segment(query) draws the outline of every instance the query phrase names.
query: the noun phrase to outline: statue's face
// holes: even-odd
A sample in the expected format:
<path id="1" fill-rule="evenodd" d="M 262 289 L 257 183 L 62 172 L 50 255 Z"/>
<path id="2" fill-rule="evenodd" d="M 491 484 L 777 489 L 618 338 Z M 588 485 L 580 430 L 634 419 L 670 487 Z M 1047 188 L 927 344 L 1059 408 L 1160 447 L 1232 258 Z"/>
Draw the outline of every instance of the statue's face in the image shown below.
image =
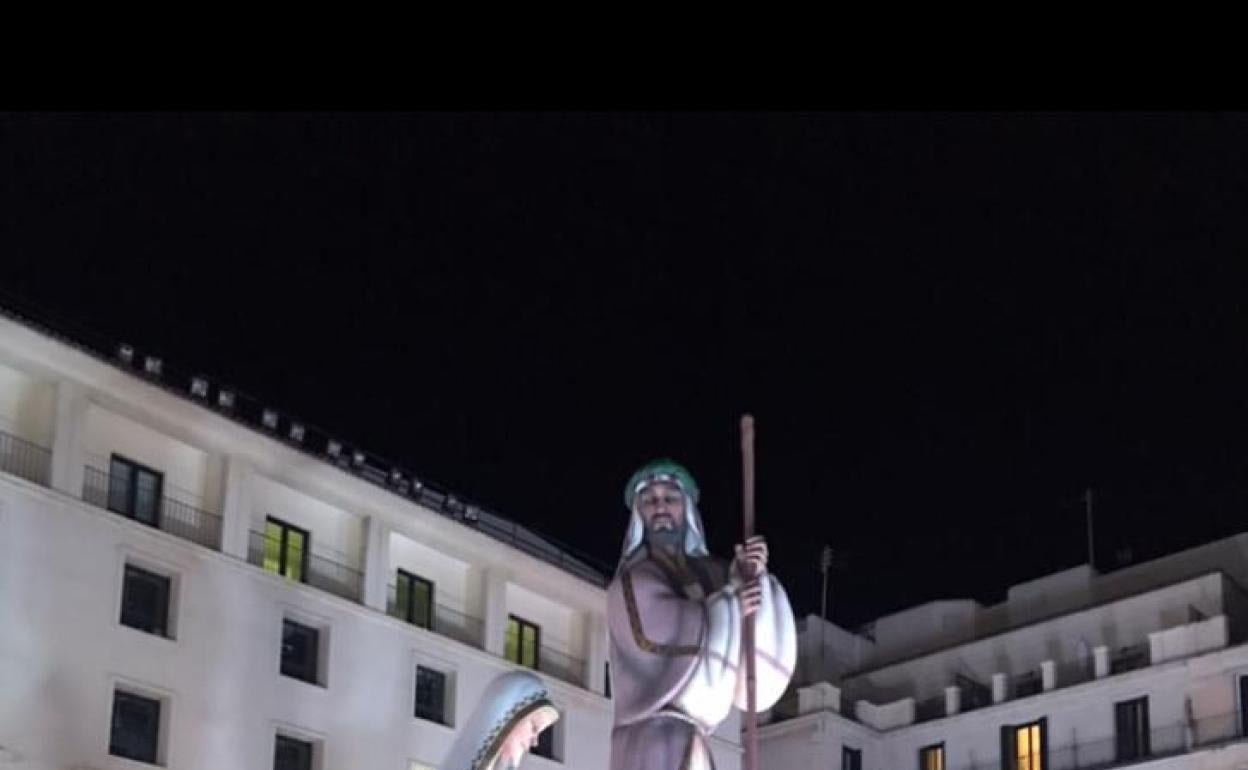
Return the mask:
<path id="1" fill-rule="evenodd" d="M 682 531 L 685 524 L 685 497 L 678 486 L 665 482 L 657 482 L 644 487 L 638 495 L 636 507 L 646 527 L 648 533 L 677 532 Z"/>
<path id="2" fill-rule="evenodd" d="M 518 767 L 528 752 L 536 745 L 541 732 L 549 727 L 558 718 L 545 709 L 541 709 L 532 713 L 512 729 L 503 742 L 496 761 L 491 766 L 491 770 L 510 770 Z"/>

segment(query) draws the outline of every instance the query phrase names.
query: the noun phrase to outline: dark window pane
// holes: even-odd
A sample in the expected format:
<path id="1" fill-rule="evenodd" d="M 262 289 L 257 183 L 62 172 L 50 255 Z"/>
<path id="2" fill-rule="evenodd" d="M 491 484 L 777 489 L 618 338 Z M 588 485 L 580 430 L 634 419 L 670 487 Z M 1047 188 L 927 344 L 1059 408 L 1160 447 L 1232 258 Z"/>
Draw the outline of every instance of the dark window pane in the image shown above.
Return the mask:
<path id="1" fill-rule="evenodd" d="M 144 470 L 136 470 L 134 474 L 135 481 L 134 504 L 133 517 L 145 523 L 156 525 L 159 521 L 160 489 L 160 477 L 152 472 Z"/>
<path id="2" fill-rule="evenodd" d="M 108 506 L 111 510 L 128 515 L 130 514 L 130 494 L 132 479 L 132 470 L 130 464 L 115 457 L 110 461 L 109 484 L 109 499 Z"/>
<path id="3" fill-rule="evenodd" d="M 537 743 L 533 749 L 533 753 L 539 756 L 551 759 L 556 759 L 554 751 L 554 732 L 556 727 L 553 725 L 546 729 L 539 735 Z"/>
<path id="4" fill-rule="evenodd" d="M 114 694 L 109 753 L 113 755 L 150 763 L 157 762 L 160 718 L 160 704 L 158 700 L 144 697 L 117 689 Z"/>
<path id="5" fill-rule="evenodd" d="M 312 766 L 312 757 L 313 747 L 311 743 L 291 738 L 279 734 L 276 739 L 274 766 L 274 770 L 310 770 Z"/>
<path id="6" fill-rule="evenodd" d="M 122 599 L 121 620 L 123 624 L 136 629 L 163 636 L 166 635 L 170 589 L 170 579 L 131 565 L 126 565 Z"/>
<path id="7" fill-rule="evenodd" d="M 418 666 L 416 681 L 415 716 L 432 721 L 445 724 L 446 720 L 445 714 L 446 676 L 441 672 Z"/>
<path id="8" fill-rule="evenodd" d="M 1150 752 L 1148 718 L 1148 701 L 1145 697 L 1115 704 L 1116 748 L 1116 759 L 1121 762 L 1139 759 L 1147 756 Z"/>
<path id="9" fill-rule="evenodd" d="M 841 770 L 861 770 L 861 750 L 847 747 L 843 747 L 842 756 L 842 766 Z"/>
<path id="10" fill-rule="evenodd" d="M 281 656 L 281 674 L 312 683 L 317 683 L 319 630 L 290 620 L 284 620 Z"/>

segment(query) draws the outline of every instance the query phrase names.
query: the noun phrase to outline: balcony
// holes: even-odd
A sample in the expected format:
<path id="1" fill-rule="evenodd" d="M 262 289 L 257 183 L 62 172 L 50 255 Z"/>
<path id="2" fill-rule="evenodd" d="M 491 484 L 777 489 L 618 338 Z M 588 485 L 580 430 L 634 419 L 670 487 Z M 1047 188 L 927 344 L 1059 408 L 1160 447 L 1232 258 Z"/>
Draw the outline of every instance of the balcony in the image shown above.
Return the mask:
<path id="1" fill-rule="evenodd" d="M 126 508 L 127 499 L 124 486 L 112 480 L 107 472 L 89 466 L 85 468 L 82 499 L 88 503 L 143 523 L 202 546 L 215 550 L 219 550 L 222 528 L 222 520 L 220 516 L 167 497 L 160 498 L 154 520 L 150 521 L 134 517 Z"/>
<path id="2" fill-rule="evenodd" d="M 551 675 L 561 680 L 585 688 L 585 664 L 583 660 L 546 646 L 541 646 L 539 654 L 537 670 Z"/>
<path id="3" fill-rule="evenodd" d="M 1175 722 L 1137 735 L 1117 736 L 1082 742 L 1069 741 L 1049 749 L 1044 764 L 1045 770 L 1102 770 L 1113 767 L 1123 767 L 1164 758 L 1201 751 L 1244 739 L 1243 725 L 1239 713 L 1227 713 L 1194 720 Z M 953 766 L 953 770 L 1000 770 L 1001 764 L 998 759 Z"/>
<path id="4" fill-rule="evenodd" d="M 1110 664 L 1110 674 L 1122 673 L 1146 667 L 1150 664 L 1149 647 L 1147 643 L 1143 643 L 1120 648 L 1113 654 Z"/>
<path id="5" fill-rule="evenodd" d="M 303 560 L 291 578 L 352 601 L 359 602 L 361 596 L 362 574 L 359 570 L 318 554 L 309 552 L 302 554 Z M 252 530 L 249 537 L 248 562 L 267 571 L 281 574 L 275 556 L 281 552 L 280 541 L 268 537 L 262 532 Z"/>
<path id="6" fill-rule="evenodd" d="M 432 619 L 417 618 L 408 616 L 408 608 L 398 606 L 396 600 L 396 585 L 390 584 L 388 588 L 387 601 L 387 614 L 416 626 L 430 630 L 438 634 L 478 649 L 483 649 L 483 621 L 439 604 L 433 604 Z"/>
<path id="7" fill-rule="evenodd" d="M 0 472 L 4 472 L 43 486 L 48 486 L 50 480 L 51 454 L 49 450 L 4 432 L 0 430 Z"/>

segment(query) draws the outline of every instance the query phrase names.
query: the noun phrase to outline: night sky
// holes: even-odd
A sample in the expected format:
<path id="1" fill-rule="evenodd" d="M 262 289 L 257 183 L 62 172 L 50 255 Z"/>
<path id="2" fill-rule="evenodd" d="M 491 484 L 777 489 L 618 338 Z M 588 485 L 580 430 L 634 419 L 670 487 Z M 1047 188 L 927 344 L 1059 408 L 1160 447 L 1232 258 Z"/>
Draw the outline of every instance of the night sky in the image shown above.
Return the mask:
<path id="1" fill-rule="evenodd" d="M 936 597 L 1000 601 L 1008 585 L 1085 561 L 1084 488 L 1095 487 L 1097 564 L 1104 569 L 1248 529 L 1248 123 L 1245 115 L 1031 114 L 502 114 L 0 115 L 0 299 L 60 324 L 158 353 L 172 366 L 205 373 L 613 564 L 625 527 L 621 485 L 636 465 L 657 455 L 678 458 L 700 479 L 711 545 L 723 554 L 740 533 L 738 415 L 751 410 L 758 420 L 759 526 L 799 612 L 818 611 L 820 546 L 836 549 L 830 615 L 847 626 Z"/>

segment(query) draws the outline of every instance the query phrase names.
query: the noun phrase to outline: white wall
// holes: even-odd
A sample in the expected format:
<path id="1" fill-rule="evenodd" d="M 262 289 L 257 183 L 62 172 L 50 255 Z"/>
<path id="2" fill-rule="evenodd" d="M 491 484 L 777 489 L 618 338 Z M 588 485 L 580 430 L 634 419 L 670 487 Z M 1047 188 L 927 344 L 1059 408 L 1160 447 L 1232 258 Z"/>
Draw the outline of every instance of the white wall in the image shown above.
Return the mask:
<path id="1" fill-rule="evenodd" d="M 40 380 L 0 362 L 0 430 L 46 449 L 51 449 L 54 434 L 55 386 L 53 382 Z"/>
<path id="2" fill-rule="evenodd" d="M 126 416 L 93 403 L 87 407 L 83 437 L 86 464 L 104 473 L 109 473 L 111 455 L 115 453 L 164 473 L 163 492 L 164 496 L 213 513 L 220 513 L 222 461 L 203 450 L 158 431 Z"/>
<path id="3" fill-rule="evenodd" d="M 284 580 L 252 566 L 52 492 L 19 485 L 0 475 L 0 650 L 0 743 L 24 756 L 30 768 L 92 767 L 101 770 L 133 769 L 135 764 L 106 755 L 113 681 L 119 680 L 168 697 L 171 708 L 168 766 L 182 770 L 266 770 L 271 766 L 274 731 L 280 727 L 324 738 L 326 768 L 403 768 L 410 759 L 438 763 L 452 738 L 451 729 L 417 720 L 411 715 L 415 664 L 419 660 L 447 667 L 454 676 L 456 723 L 460 725 L 489 680 L 511 667 L 506 662 L 318 590 Z M 162 639 L 121 626 L 118 617 L 122 568 L 127 554 L 167 568 L 180 582 L 177 641 Z M 552 691 L 565 711 L 563 765 L 532 757 L 525 768 L 545 770 L 555 767 L 605 769 L 610 721 L 610 702 L 574 687 L 551 682 Z M 329 634 L 326 688 L 310 685 L 278 675 L 282 614 L 325 625 Z"/>

